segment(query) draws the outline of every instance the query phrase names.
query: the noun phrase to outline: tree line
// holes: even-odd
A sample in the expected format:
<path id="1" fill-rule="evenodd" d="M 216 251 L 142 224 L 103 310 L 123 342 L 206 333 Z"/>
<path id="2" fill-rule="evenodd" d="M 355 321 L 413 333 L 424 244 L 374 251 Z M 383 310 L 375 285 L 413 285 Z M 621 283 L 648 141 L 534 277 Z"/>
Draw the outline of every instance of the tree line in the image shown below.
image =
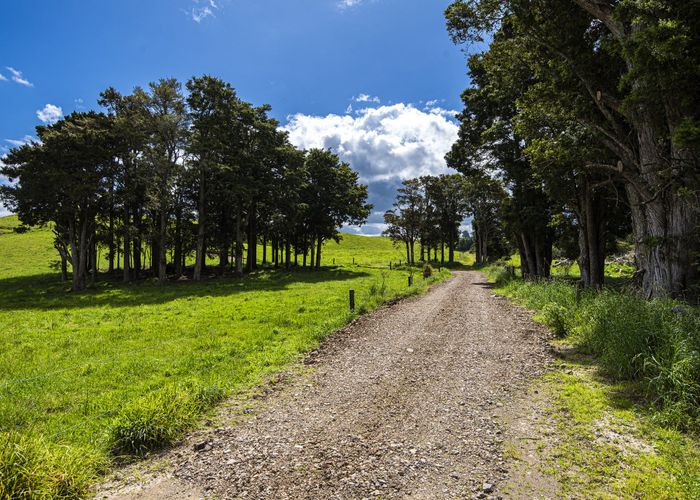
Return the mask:
<path id="1" fill-rule="evenodd" d="M 604 283 L 604 263 L 614 237 L 629 233 L 634 244 L 638 280 L 647 297 L 682 296 L 697 292 L 700 281 L 700 230 L 698 224 L 700 173 L 700 6 L 699 2 L 584 0 L 455 0 L 446 11 L 448 30 L 457 44 L 490 41 L 488 49 L 468 58 L 471 86 L 464 92 L 459 139 L 447 157 L 448 164 L 470 178 L 498 178 L 508 193 L 498 217 L 520 253 L 523 275 L 548 276 L 554 243 L 576 248 L 584 284 L 597 288 Z"/>
<path id="2" fill-rule="evenodd" d="M 384 214 L 384 220 L 387 227 L 384 234 L 405 247 L 406 261 L 410 264 L 416 264 L 415 247 L 419 243 L 419 261 L 436 261 L 454 263 L 455 250 L 460 242 L 460 226 L 467 216 L 471 216 L 476 263 L 483 264 L 489 260 L 491 247 L 499 257 L 508 247 L 498 218 L 500 208 L 507 195 L 500 183 L 486 176 L 474 177 L 455 175 L 425 176 L 404 181 L 399 189 L 393 208 Z M 444 254 L 447 248 L 447 260 Z"/>
<path id="3" fill-rule="evenodd" d="M 366 186 L 358 183 L 358 174 L 329 150 L 300 151 L 291 145 L 266 105 L 258 107 L 242 100 L 228 82 L 209 76 L 191 78 L 184 86 L 175 79 L 162 79 L 125 96 L 112 87 L 101 93 L 98 103 L 105 111 L 75 112 L 52 124 L 36 127 L 37 140 L 12 149 L 3 159 L 1 171 L 12 183 L 0 188 L 0 197 L 25 225 L 51 225 L 55 234 L 55 246 L 61 258 L 64 279 L 71 267 L 73 290 L 81 290 L 96 279 L 99 251 L 105 250 L 110 274 L 120 269 L 125 282 L 150 274 L 160 281 L 190 273 L 194 280 L 200 280 L 206 269 L 208 255 L 218 259 L 218 271 L 254 271 L 259 261 L 290 267 L 303 255 L 303 264 L 320 268 L 323 241 L 339 238 L 338 228 L 344 224 L 363 224 L 370 212 Z M 190 270 L 187 265 L 193 255 L 195 260 Z M 258 256 L 258 244 L 262 244 L 262 256 Z"/>

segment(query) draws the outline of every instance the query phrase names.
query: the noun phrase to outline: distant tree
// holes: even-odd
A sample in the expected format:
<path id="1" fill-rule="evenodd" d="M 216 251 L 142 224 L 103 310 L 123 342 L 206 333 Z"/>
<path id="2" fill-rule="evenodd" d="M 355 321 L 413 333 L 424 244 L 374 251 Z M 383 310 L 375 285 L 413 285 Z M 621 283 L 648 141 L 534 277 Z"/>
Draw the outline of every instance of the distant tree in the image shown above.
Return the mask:
<path id="1" fill-rule="evenodd" d="M 475 255 L 477 264 L 485 264 L 491 256 L 489 250 L 490 245 L 497 238 L 502 222 L 502 216 L 501 212 L 503 203 L 507 199 L 507 195 L 500 182 L 487 176 L 471 176 L 464 184 L 464 195 L 467 212 L 471 217 L 474 236 Z"/>
<path id="2" fill-rule="evenodd" d="M 387 228 L 384 234 L 392 239 L 405 245 L 407 257 L 406 261 L 411 264 L 415 264 L 415 242 L 419 240 L 424 220 L 424 203 L 423 186 L 419 179 L 404 180 L 402 187 L 398 189 L 398 193 L 394 205 L 394 209 L 386 212 L 384 218 Z"/>
<path id="3" fill-rule="evenodd" d="M 367 203 L 367 186 L 358 183 L 358 175 L 348 164 L 341 161 L 337 155 L 327 150 L 312 149 L 307 153 L 305 162 L 307 181 L 301 198 L 307 207 L 306 217 L 312 244 L 316 246 L 315 257 L 315 268 L 320 268 L 323 241 L 339 238 L 338 228 L 347 224 L 361 225 L 365 222 L 373 206 Z"/>

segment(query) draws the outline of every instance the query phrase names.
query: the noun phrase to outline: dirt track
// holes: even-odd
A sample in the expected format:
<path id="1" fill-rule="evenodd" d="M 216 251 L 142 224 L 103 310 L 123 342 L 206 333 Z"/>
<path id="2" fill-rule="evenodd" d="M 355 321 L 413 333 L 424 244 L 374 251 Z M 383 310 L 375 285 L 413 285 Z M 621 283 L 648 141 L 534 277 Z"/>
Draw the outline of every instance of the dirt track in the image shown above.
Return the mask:
<path id="1" fill-rule="evenodd" d="M 433 288 L 429 293 L 374 312 L 333 335 L 309 361 L 316 369 L 307 374 L 295 376 L 285 387 L 272 393 L 238 425 L 224 424 L 197 433 L 186 445 L 167 454 L 168 468 L 151 479 L 103 491 L 98 496 L 142 498 L 200 497 L 233 498 L 442 498 L 497 497 L 508 472 L 501 452 L 502 418 L 508 415 L 510 402 L 520 394 L 532 378 L 544 370 L 549 359 L 543 328 L 533 323 L 526 312 L 495 296 L 481 275 L 474 272 L 457 272 L 452 279 Z"/>

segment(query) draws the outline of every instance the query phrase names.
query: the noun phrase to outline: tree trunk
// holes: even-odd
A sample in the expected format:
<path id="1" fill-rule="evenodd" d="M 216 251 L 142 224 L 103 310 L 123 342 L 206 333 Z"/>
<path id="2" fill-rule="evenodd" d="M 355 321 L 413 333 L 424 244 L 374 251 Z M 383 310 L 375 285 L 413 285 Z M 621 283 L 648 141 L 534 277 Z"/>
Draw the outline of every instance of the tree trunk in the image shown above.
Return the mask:
<path id="1" fill-rule="evenodd" d="M 123 253 L 123 282 L 131 282 L 131 253 L 130 222 L 130 216 L 126 215 L 124 222 Z"/>
<path id="2" fill-rule="evenodd" d="M 321 268 L 321 258 L 323 241 L 323 237 L 319 236 L 317 239 L 316 263 L 316 268 L 319 269 Z"/>
<path id="3" fill-rule="evenodd" d="M 256 203 L 252 202 L 249 208 L 248 215 L 248 243 L 246 267 L 248 272 L 254 271 L 257 267 L 257 224 Z"/>
<path id="4" fill-rule="evenodd" d="M 236 235 L 235 254 L 236 274 L 241 275 L 243 272 L 243 250 L 242 231 L 241 227 L 242 219 L 240 203 L 239 201 L 237 208 L 236 214 L 235 231 Z"/>
<path id="5" fill-rule="evenodd" d="M 262 264 L 265 265 L 267 264 L 267 247 L 268 243 L 266 234 L 263 234 L 262 247 Z"/>
<path id="6" fill-rule="evenodd" d="M 181 209 L 177 207 L 175 218 L 174 252 L 173 258 L 175 267 L 175 273 L 178 277 L 182 275 L 183 271 L 182 258 L 183 253 L 182 230 L 182 218 Z"/>
<path id="7" fill-rule="evenodd" d="M 285 266 L 288 270 L 291 266 L 291 244 L 288 238 L 285 242 Z"/>
<path id="8" fill-rule="evenodd" d="M 160 221 L 158 244 L 158 278 L 160 282 L 164 282 L 167 277 L 167 248 L 166 244 L 167 232 L 167 214 L 165 209 L 163 209 L 160 214 Z"/>

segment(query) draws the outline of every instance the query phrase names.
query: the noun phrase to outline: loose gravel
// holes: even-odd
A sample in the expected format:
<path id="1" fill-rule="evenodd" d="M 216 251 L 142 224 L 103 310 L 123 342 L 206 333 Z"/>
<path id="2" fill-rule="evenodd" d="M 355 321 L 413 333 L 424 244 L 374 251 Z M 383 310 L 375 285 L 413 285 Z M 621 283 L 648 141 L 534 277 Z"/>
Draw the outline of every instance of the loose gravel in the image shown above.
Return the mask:
<path id="1" fill-rule="evenodd" d="M 508 464 L 502 453 L 503 423 L 513 402 L 550 363 L 546 329 L 532 321 L 528 312 L 495 295 L 480 273 L 463 271 L 430 290 L 426 295 L 409 299 L 366 315 L 333 335 L 305 361 L 315 368 L 268 393 L 255 408 L 239 407 L 250 414 L 241 421 L 224 423 L 194 434 L 186 444 L 167 455 L 168 468 L 147 481 L 103 490 L 98 496 L 120 498 L 161 498 L 175 496 L 227 498 L 339 498 L 499 498 L 499 485 L 508 477 Z"/>

